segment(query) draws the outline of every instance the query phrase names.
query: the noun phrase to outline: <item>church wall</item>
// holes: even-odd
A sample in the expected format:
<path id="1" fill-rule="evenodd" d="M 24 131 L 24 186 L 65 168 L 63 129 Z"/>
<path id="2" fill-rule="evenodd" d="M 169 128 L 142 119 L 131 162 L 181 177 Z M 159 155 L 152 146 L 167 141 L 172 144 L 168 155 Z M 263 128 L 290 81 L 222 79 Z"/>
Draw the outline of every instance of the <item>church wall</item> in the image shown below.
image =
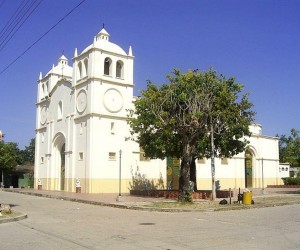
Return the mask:
<path id="1" fill-rule="evenodd" d="M 48 135 L 45 129 L 42 129 L 38 131 L 37 136 L 38 137 L 37 141 L 39 144 L 36 160 L 36 169 L 38 168 L 37 172 L 39 177 L 42 178 L 46 178 L 47 176 L 48 161 L 47 158 L 47 144 L 45 141 Z"/>
<path id="2" fill-rule="evenodd" d="M 101 117 L 93 117 L 93 126 L 92 130 L 93 138 L 92 145 L 92 150 L 91 154 L 93 158 L 91 167 L 93 170 L 92 178 L 116 178 L 118 173 L 119 163 L 119 152 L 120 150 L 124 151 L 122 156 L 126 155 L 127 150 L 125 145 L 126 143 L 124 137 L 124 131 L 127 126 L 126 121 L 121 119 Z"/>
<path id="3" fill-rule="evenodd" d="M 249 146 L 250 150 L 254 152 L 253 159 L 253 173 L 252 184 L 253 188 L 260 188 L 265 187 L 268 185 L 277 185 L 282 184 L 281 178 L 288 174 L 288 172 L 283 173 L 279 173 L 279 161 L 278 157 L 279 153 L 278 148 L 278 138 L 252 135 L 254 136 L 248 139 L 250 142 Z M 216 175 L 216 180 L 219 181 L 221 188 L 245 188 L 245 153 L 243 152 L 228 160 L 228 165 L 221 164 L 221 160 L 217 158 L 215 161 Z M 197 164 L 197 183 L 199 189 L 204 189 L 211 188 L 211 171 L 210 160 L 206 158 L 205 164 Z M 263 168 L 263 174 L 262 171 L 262 166 Z"/>
<path id="4" fill-rule="evenodd" d="M 75 173 L 74 177 L 77 178 L 84 178 L 85 176 L 86 161 L 87 153 L 86 147 L 87 145 L 87 123 L 85 119 L 81 119 L 76 119 L 75 122 L 75 140 L 73 145 L 74 147 L 74 153 L 73 151 L 74 156 L 73 156 L 75 168 Z"/>

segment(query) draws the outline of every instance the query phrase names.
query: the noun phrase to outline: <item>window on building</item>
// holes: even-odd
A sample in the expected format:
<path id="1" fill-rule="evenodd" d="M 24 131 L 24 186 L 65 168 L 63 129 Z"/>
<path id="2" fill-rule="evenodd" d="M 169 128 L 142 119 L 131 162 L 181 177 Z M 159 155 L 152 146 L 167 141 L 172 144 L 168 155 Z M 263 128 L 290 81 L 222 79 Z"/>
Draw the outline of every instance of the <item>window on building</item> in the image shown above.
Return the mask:
<path id="1" fill-rule="evenodd" d="M 206 162 L 206 158 L 200 158 L 202 159 L 197 159 L 197 163 L 200 164 L 205 164 Z"/>
<path id="2" fill-rule="evenodd" d="M 115 123 L 113 122 L 111 122 L 111 134 L 115 134 Z"/>
<path id="3" fill-rule="evenodd" d="M 104 61 L 104 75 L 111 75 L 111 66 L 112 60 L 108 57 L 106 57 Z"/>
<path id="4" fill-rule="evenodd" d="M 41 164 L 44 164 L 44 157 L 42 155 L 41 160 Z"/>
<path id="5" fill-rule="evenodd" d="M 123 62 L 119 60 L 118 62 L 117 60 L 116 67 L 116 77 L 118 78 L 122 78 L 123 80 L 123 66 L 124 66 Z"/>
<path id="6" fill-rule="evenodd" d="M 41 99 L 45 97 L 45 86 L 46 85 L 42 84 L 41 98 Z"/>
<path id="7" fill-rule="evenodd" d="M 222 157 L 221 160 L 221 165 L 228 165 L 228 158 Z"/>
<path id="8" fill-rule="evenodd" d="M 79 152 L 79 155 L 78 160 L 82 161 L 83 159 L 83 152 Z"/>
<path id="9" fill-rule="evenodd" d="M 59 120 L 62 119 L 63 115 L 63 105 L 61 100 L 58 105 L 58 118 Z"/>
<path id="10" fill-rule="evenodd" d="M 87 76 L 88 74 L 88 59 L 86 59 L 88 58 L 84 59 L 84 67 L 85 69 L 84 76 Z"/>
<path id="11" fill-rule="evenodd" d="M 81 121 L 80 126 L 80 131 L 79 132 L 81 136 L 83 133 L 83 123 Z"/>
<path id="12" fill-rule="evenodd" d="M 82 77 L 82 64 L 80 61 L 78 64 L 78 72 L 77 70 L 78 75 L 78 79 L 81 79 Z"/>
<path id="13" fill-rule="evenodd" d="M 116 152 L 109 152 L 109 160 L 116 160 Z"/>

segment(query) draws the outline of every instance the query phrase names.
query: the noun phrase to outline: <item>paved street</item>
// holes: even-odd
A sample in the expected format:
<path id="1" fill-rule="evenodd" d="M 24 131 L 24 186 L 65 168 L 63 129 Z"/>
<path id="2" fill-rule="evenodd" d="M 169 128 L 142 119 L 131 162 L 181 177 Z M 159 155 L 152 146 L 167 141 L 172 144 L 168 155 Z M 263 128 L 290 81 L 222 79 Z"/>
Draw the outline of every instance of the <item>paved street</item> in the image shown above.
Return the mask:
<path id="1" fill-rule="evenodd" d="M 166 249 L 279 249 L 300 249 L 300 205 L 295 205 L 256 209 L 220 212 L 194 212 L 176 213 L 141 211 L 91 205 L 67 201 L 0 191 L 0 202 L 14 205 L 14 209 L 28 214 L 28 218 L 18 222 L 0 224 L 1 233 L 0 238 L 0 249 Z"/>

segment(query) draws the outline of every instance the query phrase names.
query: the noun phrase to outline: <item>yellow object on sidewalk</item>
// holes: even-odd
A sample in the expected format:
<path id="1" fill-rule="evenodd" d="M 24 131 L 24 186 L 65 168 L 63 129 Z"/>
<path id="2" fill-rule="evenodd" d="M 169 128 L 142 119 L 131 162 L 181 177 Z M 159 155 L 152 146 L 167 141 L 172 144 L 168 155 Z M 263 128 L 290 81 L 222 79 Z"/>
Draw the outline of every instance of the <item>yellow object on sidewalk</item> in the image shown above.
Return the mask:
<path id="1" fill-rule="evenodd" d="M 243 192 L 243 196 L 242 203 L 245 205 L 251 205 L 252 203 L 252 192 L 250 191 L 246 191 L 248 192 Z"/>

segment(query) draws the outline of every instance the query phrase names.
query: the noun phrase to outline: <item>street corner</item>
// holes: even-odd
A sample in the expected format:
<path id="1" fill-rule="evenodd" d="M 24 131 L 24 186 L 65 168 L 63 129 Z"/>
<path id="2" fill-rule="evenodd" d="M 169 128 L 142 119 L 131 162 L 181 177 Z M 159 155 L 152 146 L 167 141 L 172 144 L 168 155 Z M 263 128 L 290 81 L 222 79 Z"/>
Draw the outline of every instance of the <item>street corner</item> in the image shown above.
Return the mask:
<path id="1" fill-rule="evenodd" d="M 0 213 L 0 224 L 12 222 L 14 222 L 26 219 L 28 217 L 27 214 L 19 212 L 20 211 L 11 210 L 11 213 Z"/>

